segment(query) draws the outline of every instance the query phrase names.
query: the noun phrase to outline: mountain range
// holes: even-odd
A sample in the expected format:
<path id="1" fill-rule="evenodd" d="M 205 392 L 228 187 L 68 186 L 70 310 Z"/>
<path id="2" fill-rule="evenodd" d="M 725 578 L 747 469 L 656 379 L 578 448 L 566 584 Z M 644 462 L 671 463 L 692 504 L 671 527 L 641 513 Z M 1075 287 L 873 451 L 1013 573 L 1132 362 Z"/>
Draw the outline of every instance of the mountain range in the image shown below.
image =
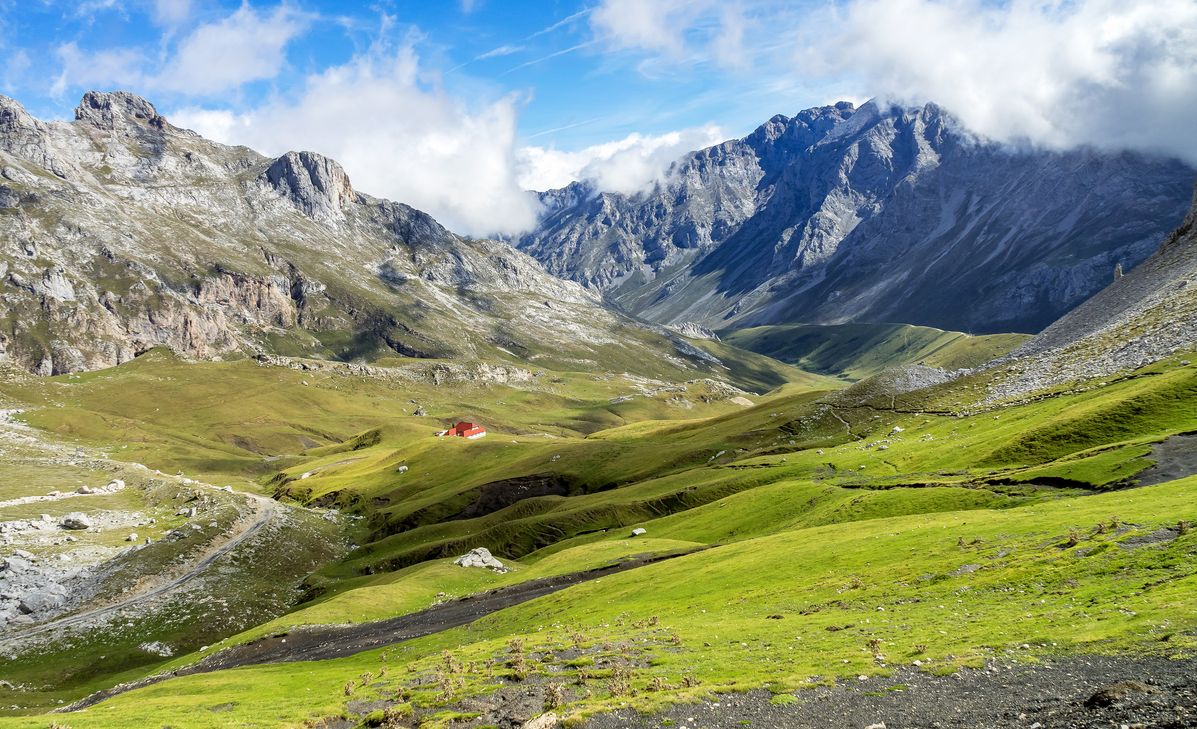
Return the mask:
<path id="1" fill-rule="evenodd" d="M 1196 170 L 1180 161 L 1127 152 L 1014 148 L 977 138 L 935 104 L 915 108 L 842 102 L 771 119 L 747 136 L 685 155 L 650 189 L 632 195 L 597 191 L 585 181 L 539 195 L 547 210 L 539 226 L 515 242 L 556 274 L 584 284 L 628 312 L 662 324 L 696 323 L 719 329 L 781 323 L 901 322 L 974 332 L 1037 332 L 1110 282 L 1116 265 L 1128 270 L 1147 258 L 1184 215 Z"/>
<path id="2" fill-rule="evenodd" d="M 166 346 L 187 357 L 212 358 L 255 352 L 351 359 L 396 355 L 427 358 L 550 360 L 581 366 L 602 358 L 612 367 L 634 369 L 646 361 L 684 369 L 690 365 L 668 336 L 603 307 L 597 293 L 550 275 L 530 257 L 497 240 L 468 240 L 449 231 L 424 212 L 357 192 L 338 163 L 313 152 L 293 152 L 271 159 L 246 148 L 221 145 L 170 124 L 149 102 L 132 94 L 88 92 L 69 123 L 37 121 L 11 98 L 0 98 L 0 350 L 25 369 L 47 375 L 119 365 L 153 347 Z"/>
<path id="3" fill-rule="evenodd" d="M 270 158 L 243 147 L 220 145 L 171 124 L 146 100 L 126 92 L 88 92 L 70 122 L 36 120 L 13 99 L 0 96 L 0 351 L 21 367 L 43 375 L 115 366 L 159 345 L 196 359 L 263 353 L 365 361 L 391 355 L 429 359 L 502 360 L 569 369 L 710 372 L 720 363 L 660 325 L 688 334 L 772 324 L 905 323 L 974 332 L 1039 331 L 1107 285 L 1117 266 L 1131 272 L 1184 217 L 1196 171 L 1182 162 L 1122 151 L 1014 149 L 976 138 L 935 104 L 913 109 L 842 103 L 771 119 L 747 137 L 685 155 L 653 189 L 632 195 L 596 191 L 586 182 L 539 194 L 545 212 L 538 228 L 509 243 L 456 236 L 420 210 L 358 192 L 337 162 L 307 150 Z"/>

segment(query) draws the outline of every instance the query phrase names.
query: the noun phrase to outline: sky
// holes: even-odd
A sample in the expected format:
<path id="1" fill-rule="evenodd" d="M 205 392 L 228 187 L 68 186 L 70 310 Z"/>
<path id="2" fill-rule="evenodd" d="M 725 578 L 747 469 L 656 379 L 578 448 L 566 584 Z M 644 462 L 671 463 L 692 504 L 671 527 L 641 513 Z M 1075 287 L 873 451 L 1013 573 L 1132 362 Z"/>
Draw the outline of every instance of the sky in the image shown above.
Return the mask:
<path id="1" fill-rule="evenodd" d="M 126 89 L 148 98 L 172 122 L 222 142 L 246 145 L 273 156 L 295 148 L 317 151 L 340 161 L 357 189 L 424 208 L 454 230 L 471 235 L 512 234 L 533 226 L 538 210 L 528 189 L 547 189 L 585 178 L 602 190 L 634 193 L 660 181 L 680 154 L 746 134 L 772 116 L 845 99 L 859 104 L 873 97 L 907 105 L 937 101 L 981 138 L 1060 149 L 1080 145 L 1180 156 L 1197 164 L 1197 0 L 383 0 L 356 3 L 319 0 L 0 0 L 0 92 L 15 98 L 37 117 L 69 119 L 84 90 Z"/>

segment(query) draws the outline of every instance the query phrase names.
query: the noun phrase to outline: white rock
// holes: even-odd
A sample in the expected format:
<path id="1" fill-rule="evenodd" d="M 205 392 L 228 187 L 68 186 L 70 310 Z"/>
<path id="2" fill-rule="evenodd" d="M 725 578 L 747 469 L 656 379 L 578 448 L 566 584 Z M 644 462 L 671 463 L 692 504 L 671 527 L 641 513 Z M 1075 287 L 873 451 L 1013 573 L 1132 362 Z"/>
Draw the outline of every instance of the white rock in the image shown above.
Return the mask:
<path id="1" fill-rule="evenodd" d="M 463 567 L 477 567 L 491 569 L 497 572 L 508 572 L 507 568 L 489 552 L 488 548 L 479 547 L 456 559 L 454 563 Z"/>
<path id="2" fill-rule="evenodd" d="M 61 528 L 76 530 L 85 530 L 90 528 L 95 525 L 90 518 L 85 514 L 81 512 L 72 512 L 63 517 L 60 523 Z"/>
<path id="3" fill-rule="evenodd" d="M 159 641 L 141 643 L 137 648 L 142 651 L 163 657 L 169 657 L 174 655 L 173 649 L 168 645 Z"/>
<path id="4" fill-rule="evenodd" d="M 130 542 L 136 542 L 138 539 L 138 533 L 134 532 L 128 535 L 125 539 L 125 541 Z"/>
<path id="5" fill-rule="evenodd" d="M 634 537 L 640 536 L 646 534 L 646 529 L 642 528 L 636 528 L 631 531 L 631 536 Z"/>

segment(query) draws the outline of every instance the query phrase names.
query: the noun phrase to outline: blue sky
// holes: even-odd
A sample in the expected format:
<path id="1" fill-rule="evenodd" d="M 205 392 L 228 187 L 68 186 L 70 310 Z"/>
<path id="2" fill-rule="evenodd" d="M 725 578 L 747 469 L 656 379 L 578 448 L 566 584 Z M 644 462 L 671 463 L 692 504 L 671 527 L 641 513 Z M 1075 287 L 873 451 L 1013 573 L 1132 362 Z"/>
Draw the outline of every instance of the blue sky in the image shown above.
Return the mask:
<path id="1" fill-rule="evenodd" d="M 776 113 L 792 114 L 802 108 L 861 93 L 851 82 L 808 82 L 785 67 L 785 53 L 776 53 L 764 75 L 760 66 L 715 57 L 706 46 L 722 19 L 715 3 L 684 34 L 690 45 L 677 50 L 625 44 L 596 27 L 591 17 L 600 3 L 583 0 L 497 0 L 353 3 L 297 0 L 282 5 L 292 11 L 298 26 L 281 47 L 277 73 L 218 88 L 188 90 L 141 82 L 130 69 L 151 66 L 203 26 L 221 23 L 244 6 L 268 18 L 280 5 L 272 2 L 155 2 L 151 0 L 95 0 L 80 2 L 33 1 L 8 3 L 3 12 L 2 36 L 6 52 L 22 54 L 3 79 L 3 88 L 38 116 L 68 118 L 80 94 L 93 87 L 130 86 L 166 110 L 188 106 L 243 109 L 270 95 L 293 92 L 307 75 L 346 62 L 377 44 L 414 44 L 427 74 L 437 75 L 446 90 L 465 99 L 488 101 L 513 93 L 521 95 L 518 132 L 522 139 L 563 149 L 578 149 L 635 133 L 654 134 L 712 123 L 738 137 Z M 95 69 L 94 54 L 120 52 L 141 58 L 106 80 L 102 73 L 64 73 L 64 48 L 74 45 L 85 64 Z M 797 3 L 757 3 L 742 15 L 758 34 L 778 15 L 796 16 L 804 7 Z"/>
<path id="2" fill-rule="evenodd" d="M 538 210 L 526 192 L 588 179 L 601 189 L 632 194 L 662 180 L 682 153 L 746 134 L 771 116 L 844 99 L 859 103 L 873 96 L 910 105 L 936 101 L 980 137 L 1057 148 L 1084 144 L 1197 158 L 1197 2 L 1190 0 L 378 0 L 356 3 L 315 0 L 0 0 L 0 89 L 41 118 L 68 118 L 84 90 L 128 89 L 149 98 L 172 121 L 221 142 L 244 144 L 272 156 L 296 148 L 321 152 L 343 163 L 357 189 L 424 208 L 455 230 L 471 234 L 514 233 L 533 225 Z"/>

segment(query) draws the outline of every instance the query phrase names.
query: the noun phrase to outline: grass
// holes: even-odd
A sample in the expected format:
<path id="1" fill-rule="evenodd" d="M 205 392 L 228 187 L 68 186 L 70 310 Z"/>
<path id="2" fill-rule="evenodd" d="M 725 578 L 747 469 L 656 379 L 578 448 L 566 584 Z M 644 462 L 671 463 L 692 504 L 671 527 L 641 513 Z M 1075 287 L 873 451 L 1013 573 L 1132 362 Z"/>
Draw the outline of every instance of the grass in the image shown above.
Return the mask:
<path id="1" fill-rule="evenodd" d="M 1197 650 L 1197 642 L 1185 633 L 1197 627 L 1195 548 L 1191 535 L 1157 546 L 1131 549 L 1115 546 L 1128 535 L 1086 537 L 1087 556 L 1058 546 L 1069 530 L 1105 519 L 1115 510 L 1140 534 L 1181 517 L 1197 518 L 1196 479 L 1077 500 L 1052 501 L 1011 510 L 906 516 L 865 521 L 848 530 L 831 526 L 791 530 L 722 547 L 585 584 L 495 614 L 474 624 L 387 650 L 387 678 L 354 696 L 388 695 L 432 671 L 446 649 L 461 663 L 491 660 L 504 651 L 508 636 L 522 635 L 527 653 L 566 649 L 574 643 L 567 633 L 582 632 L 587 643 L 653 660 L 637 661 L 629 680 L 639 694 L 611 700 L 603 690 L 571 711 L 590 711 L 620 701 L 647 708 L 662 697 L 643 690 L 658 675 L 676 687 L 684 674 L 699 680 L 700 692 L 675 687 L 672 696 L 765 686 L 794 690 L 812 682 L 884 671 L 872 651 L 884 653 L 886 666 L 919 659 L 935 672 L 973 664 L 995 654 L 1025 655 L 1071 651 L 1149 650 L 1174 655 Z M 152 726 L 189 716 L 189 726 L 274 726 L 342 712 L 345 700 L 334 689 L 366 670 L 378 670 L 383 650 L 343 659 L 306 664 L 255 667 L 175 680 L 116 698 L 67 719 L 75 726 L 122 726 L 132 718 Z M 480 674 L 463 676 L 463 695 L 495 684 Z M 432 693 L 408 686 L 416 707 L 435 704 Z M 0 726 L 34 726 L 30 720 L 5 720 Z M 231 710 L 216 715 L 208 706 L 233 703 Z M 964 574 L 959 567 L 978 563 L 982 568 Z M 655 627 L 647 623 L 653 615 L 664 616 Z M 958 536 L 976 544 L 960 548 Z"/>
<path id="2" fill-rule="evenodd" d="M 726 342 L 736 347 L 766 355 L 816 373 L 859 380 L 889 367 L 905 364 L 919 364 L 951 370 L 975 367 L 1012 350 L 1027 339 L 1030 335 L 1008 334 L 974 336 L 927 327 L 899 324 L 854 324 L 835 325 L 777 325 L 756 327 L 720 333 Z"/>
<path id="3" fill-rule="evenodd" d="M 941 390 L 850 405 L 830 404 L 806 382 L 778 388 L 747 408 L 712 400 L 679 414 L 668 391 L 611 404 L 632 383 L 558 372 L 554 388 L 480 387 L 467 392 L 228 363 L 208 367 L 161 360 L 89 381 L 20 386 L 5 393 L 50 405 L 28 419 L 60 433 L 73 433 L 98 415 L 146 437 L 146 454 L 161 445 L 214 471 L 302 501 L 335 503 L 364 516 L 360 548 L 308 578 L 308 600 L 287 614 L 227 637 L 224 646 L 302 625 L 373 620 L 413 612 L 441 600 L 540 577 L 588 569 L 635 555 L 701 551 L 589 582 L 491 615 L 465 627 L 340 660 L 251 668 L 173 679 L 66 717 L 71 726 L 158 725 L 187 720 L 187 726 L 280 726 L 347 712 L 344 685 L 369 670 L 372 680 L 355 684 L 353 700 L 400 697 L 427 718 L 446 722 L 462 697 L 485 693 L 511 681 L 510 641 L 520 641 L 527 685 L 558 678 L 585 683 L 592 694 L 573 693 L 561 710 L 574 717 L 625 703 L 644 710 L 721 691 L 764 687 L 778 695 L 919 660 L 926 670 L 944 674 L 1009 652 L 1013 657 L 1081 651 L 1189 654 L 1197 650 L 1197 541 L 1178 523 L 1197 520 L 1197 479 L 1126 490 L 1149 461 L 1152 442 L 1197 428 L 1197 372 L 1163 363 L 1131 378 L 1010 407 L 946 412 L 941 403 L 967 393 Z M 217 381 L 269 385 L 252 391 L 260 404 L 278 406 L 237 431 L 273 445 L 261 454 L 236 445 L 231 462 L 213 456 L 235 409 L 220 402 Z M 176 387 L 216 402 L 206 414 L 137 410 L 116 396 L 125 376 L 147 387 L 144 399 Z M 493 430 L 484 441 L 436 440 L 427 433 L 444 415 L 461 411 L 467 398 Z M 514 568 L 506 575 L 457 568 L 448 559 L 474 546 L 488 546 Z M 524 487 L 526 476 L 554 484 L 554 492 L 470 511 L 491 495 Z M 1139 547 L 1132 539 L 1172 527 L 1176 537 Z M 412 398 L 426 406 L 431 418 L 402 413 Z M 462 667 L 445 676 L 445 651 Z M 166 663 L 176 667 L 198 659 L 193 653 Z M 14 717 L 0 726 L 39 725 Z M 301 429 L 292 423 L 301 410 L 309 414 Z M 158 434 L 158 422 L 179 424 Z"/>

